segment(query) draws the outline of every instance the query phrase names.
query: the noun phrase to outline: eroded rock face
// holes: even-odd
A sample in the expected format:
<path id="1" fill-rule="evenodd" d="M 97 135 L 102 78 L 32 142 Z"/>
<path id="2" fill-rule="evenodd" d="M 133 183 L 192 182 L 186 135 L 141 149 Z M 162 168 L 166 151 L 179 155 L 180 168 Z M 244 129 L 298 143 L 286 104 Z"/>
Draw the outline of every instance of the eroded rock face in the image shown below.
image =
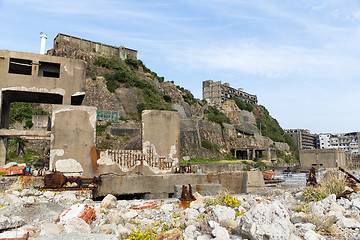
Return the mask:
<path id="1" fill-rule="evenodd" d="M 290 218 L 286 208 L 281 203 L 276 201 L 277 202 L 265 203 L 261 202 L 252 207 L 248 212 L 246 212 L 240 220 L 240 227 L 243 234 L 248 236 L 253 239 L 275 239 L 279 240 L 281 239 L 285 240 L 289 239 L 292 232 L 294 228 L 293 224 L 290 222 Z"/>

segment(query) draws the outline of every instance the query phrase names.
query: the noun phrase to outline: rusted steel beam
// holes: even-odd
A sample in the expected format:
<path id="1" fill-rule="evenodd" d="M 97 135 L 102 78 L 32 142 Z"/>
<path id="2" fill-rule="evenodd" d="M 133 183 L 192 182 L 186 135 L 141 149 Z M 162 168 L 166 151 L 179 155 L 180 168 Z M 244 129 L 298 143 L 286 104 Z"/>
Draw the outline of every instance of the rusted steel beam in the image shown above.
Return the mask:
<path id="1" fill-rule="evenodd" d="M 360 183 L 360 180 L 356 178 L 356 177 L 349 173 L 345 170 L 343 168 L 339 167 L 339 170 L 345 173 L 346 174 L 348 174 L 346 175 L 353 179 L 358 183 Z"/>

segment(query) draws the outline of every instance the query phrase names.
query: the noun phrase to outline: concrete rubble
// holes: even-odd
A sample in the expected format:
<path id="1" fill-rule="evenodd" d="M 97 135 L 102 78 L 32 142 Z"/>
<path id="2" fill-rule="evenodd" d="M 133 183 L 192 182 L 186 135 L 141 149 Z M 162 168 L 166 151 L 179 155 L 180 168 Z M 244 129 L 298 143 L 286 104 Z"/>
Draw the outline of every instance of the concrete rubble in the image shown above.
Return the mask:
<path id="1" fill-rule="evenodd" d="M 213 201 L 215 197 L 203 196 L 194 192 L 195 199 L 187 209 L 182 208 L 178 199 L 174 198 L 149 200 L 117 200 L 115 196 L 108 195 L 101 201 L 94 201 L 89 193 L 82 191 L 69 191 L 65 192 L 47 191 L 41 191 L 34 189 L 11 189 L 0 193 L 0 239 L 12 238 L 25 239 L 74 239 L 78 240 L 89 239 L 126 239 L 132 236 L 148 236 L 152 239 L 168 240 L 172 239 L 195 240 L 216 239 L 221 240 L 232 239 L 288 239 L 297 240 L 304 239 L 308 240 L 323 239 L 360 239 L 360 193 L 354 193 L 347 198 L 337 199 L 334 194 L 318 202 L 304 203 L 299 198 L 301 188 L 295 190 L 271 189 L 258 194 L 230 195 L 241 204 L 233 207 L 218 205 Z M 331 222 L 332 234 L 328 235 L 320 229 L 316 222 L 308 220 L 315 216 L 325 222 Z M 295 211 L 297 206 L 306 206 L 308 211 Z"/>

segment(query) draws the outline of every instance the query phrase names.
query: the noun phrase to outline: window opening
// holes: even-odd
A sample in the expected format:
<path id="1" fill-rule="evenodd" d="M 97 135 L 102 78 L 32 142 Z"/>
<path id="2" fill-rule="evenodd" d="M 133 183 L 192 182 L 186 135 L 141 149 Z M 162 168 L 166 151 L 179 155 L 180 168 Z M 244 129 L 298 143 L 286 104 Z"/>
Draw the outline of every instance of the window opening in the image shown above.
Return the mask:
<path id="1" fill-rule="evenodd" d="M 9 72 L 9 73 L 27 75 L 31 75 L 32 73 L 32 60 L 23 59 L 11 58 L 10 57 Z"/>
<path id="2" fill-rule="evenodd" d="M 39 69 L 38 76 L 46 77 L 59 78 L 60 76 L 60 65 L 59 63 L 55 63 L 45 62 L 40 61 L 39 64 Z"/>

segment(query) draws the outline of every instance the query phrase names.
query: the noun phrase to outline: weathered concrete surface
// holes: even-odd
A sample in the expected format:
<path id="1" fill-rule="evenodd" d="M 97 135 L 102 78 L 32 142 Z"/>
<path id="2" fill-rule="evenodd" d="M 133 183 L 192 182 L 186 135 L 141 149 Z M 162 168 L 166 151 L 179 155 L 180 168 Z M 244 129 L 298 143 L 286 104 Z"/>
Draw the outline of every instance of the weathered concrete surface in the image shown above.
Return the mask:
<path id="1" fill-rule="evenodd" d="M 97 112 L 95 107 L 73 106 L 53 105 L 51 133 L 50 154 L 50 170 L 55 169 L 62 172 L 66 175 L 79 175 L 83 177 L 92 177 L 94 174 L 94 167 L 91 160 L 91 148 L 95 145 L 96 131 L 96 120 Z"/>
<path id="2" fill-rule="evenodd" d="M 197 192 L 203 196 L 214 196 L 221 191 L 221 190 L 225 188 L 220 184 L 195 184 L 197 185 L 192 185 L 192 193 L 193 193 Z M 176 185 L 174 186 L 175 190 L 173 198 L 177 198 L 181 197 L 182 190 L 182 186 L 184 185 Z"/>
<path id="3" fill-rule="evenodd" d="M 60 96 L 58 104 L 71 104 L 72 98 L 85 95 L 85 78 L 86 62 L 77 59 L 65 58 L 29 53 L 17 52 L 5 50 L 0 50 L 0 88 L 2 93 L 7 92 L 13 92 L 7 102 L 15 101 L 25 97 L 30 97 L 38 100 L 38 102 L 47 103 L 55 103 L 57 98 L 52 98 L 49 96 Z M 32 96 L 27 96 L 23 94 L 19 94 L 19 92 L 41 93 L 46 95 L 39 95 L 36 99 Z M 17 61 L 13 59 L 28 60 L 25 65 L 15 64 L 10 64 Z M 30 68 L 28 70 L 20 69 L 18 66 L 28 67 L 26 65 Z M 15 65 L 13 73 L 9 73 L 9 69 Z M 51 73 L 53 75 L 47 75 L 47 73 Z M 4 101 L 4 96 L 1 97 Z M 55 68 L 52 64 L 57 66 Z"/>
<path id="4" fill-rule="evenodd" d="M 180 115 L 178 112 L 168 111 L 144 110 L 142 114 L 142 141 L 143 149 L 144 153 L 149 146 L 154 146 L 156 153 L 160 156 L 165 156 L 168 160 L 173 162 L 173 167 L 177 167 L 179 165 L 180 149 Z"/>
<path id="5" fill-rule="evenodd" d="M 196 166 L 198 166 L 198 169 L 201 169 L 204 173 L 223 172 L 229 172 L 238 171 L 242 171 L 245 165 L 243 164 L 200 164 Z M 193 170 L 193 167 L 192 168 Z"/>
<path id="6" fill-rule="evenodd" d="M 346 163 L 345 150 L 341 149 L 315 149 L 311 150 L 299 150 L 301 168 L 304 169 L 309 169 L 312 167 L 323 168 L 327 168 L 346 167 Z"/>
<path id="7" fill-rule="evenodd" d="M 257 189 L 260 187 L 265 187 L 265 184 L 262 172 L 260 171 L 248 171 L 247 174 L 247 192 L 252 192 L 252 191 Z"/>
<path id="8" fill-rule="evenodd" d="M 5 144 L 7 140 L 3 138 L 0 138 L 0 168 L 2 168 L 6 163 L 6 146 Z"/>
<path id="9" fill-rule="evenodd" d="M 37 137 L 50 137 L 51 132 L 49 131 L 43 131 L 25 130 L 18 130 L 0 129 L 0 136 L 5 137 L 5 136 L 10 137 L 28 136 Z"/>
<path id="10" fill-rule="evenodd" d="M 193 186 L 199 185 L 199 189 L 207 184 L 221 185 L 224 188 L 235 194 L 248 192 L 248 188 L 260 187 L 264 187 L 264 181 L 262 178 L 257 182 L 258 173 L 254 172 L 223 172 L 225 173 L 202 174 L 177 174 L 155 175 L 149 175 L 145 176 L 130 174 L 132 175 L 114 176 L 102 176 L 102 182 L 99 188 L 94 194 L 96 196 L 106 196 L 108 193 L 116 196 L 123 195 L 142 195 L 145 199 L 154 198 L 167 198 L 174 195 L 176 185 L 186 185 L 190 184 Z M 251 180 L 248 184 L 248 174 Z"/>

